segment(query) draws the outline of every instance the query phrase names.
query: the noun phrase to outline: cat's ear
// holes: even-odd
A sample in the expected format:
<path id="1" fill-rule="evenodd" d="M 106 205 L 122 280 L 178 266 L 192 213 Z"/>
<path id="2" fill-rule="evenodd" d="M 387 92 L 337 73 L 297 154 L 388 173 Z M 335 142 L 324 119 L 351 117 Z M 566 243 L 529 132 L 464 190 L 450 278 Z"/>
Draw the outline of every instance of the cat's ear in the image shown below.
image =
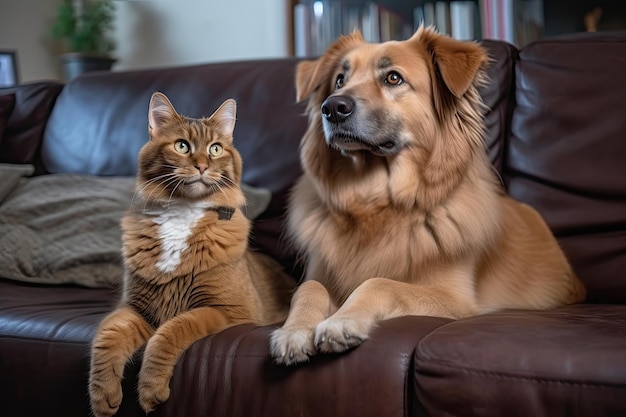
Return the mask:
<path id="1" fill-rule="evenodd" d="M 151 98 L 149 108 L 149 129 L 150 133 L 157 133 L 168 123 L 179 116 L 178 114 L 169 100 L 163 93 L 155 92 Z"/>
<path id="2" fill-rule="evenodd" d="M 213 114 L 210 118 L 213 121 L 221 136 L 228 137 L 232 137 L 234 130 L 236 119 L 236 115 L 237 105 L 235 100 L 231 99 L 227 99 Z"/>

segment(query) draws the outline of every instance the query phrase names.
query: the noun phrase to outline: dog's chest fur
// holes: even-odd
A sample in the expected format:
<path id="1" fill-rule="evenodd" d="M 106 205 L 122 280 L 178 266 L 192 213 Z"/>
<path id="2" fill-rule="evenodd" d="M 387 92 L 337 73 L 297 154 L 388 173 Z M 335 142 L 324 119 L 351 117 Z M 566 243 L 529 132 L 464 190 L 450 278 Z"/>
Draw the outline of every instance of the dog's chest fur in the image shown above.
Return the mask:
<path id="1" fill-rule="evenodd" d="M 447 203 L 427 212 L 384 206 L 359 207 L 362 211 L 357 215 L 348 211 L 339 211 L 325 204 L 317 194 L 308 177 L 303 177 L 293 191 L 289 222 L 290 230 L 301 250 L 308 254 L 310 262 L 320 262 L 324 267 L 316 270 L 325 272 L 314 278 L 323 282 L 334 294 L 336 300 L 342 300 L 361 283 L 372 277 L 385 277 L 400 281 L 415 282 L 416 277 L 428 276 L 426 268 L 432 268 L 444 262 L 463 257 L 469 246 L 477 247 L 489 245 L 494 231 L 481 230 L 480 214 L 484 209 L 480 201 L 483 196 L 474 198 L 452 199 Z M 478 219 L 474 225 L 456 220 L 462 216 L 467 219 L 468 212 Z"/>

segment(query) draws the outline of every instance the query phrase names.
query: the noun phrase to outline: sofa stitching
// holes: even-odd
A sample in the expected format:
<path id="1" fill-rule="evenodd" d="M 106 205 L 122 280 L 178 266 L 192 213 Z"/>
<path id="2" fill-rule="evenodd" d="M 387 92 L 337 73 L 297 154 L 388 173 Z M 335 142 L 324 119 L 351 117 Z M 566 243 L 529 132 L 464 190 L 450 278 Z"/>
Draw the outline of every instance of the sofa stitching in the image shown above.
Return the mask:
<path id="1" fill-rule="evenodd" d="M 8 335 L 0 334 L 0 340 L 5 340 L 28 341 L 52 344 L 57 344 L 62 343 L 72 345 L 76 345 L 81 346 L 90 345 L 91 341 L 72 341 L 66 340 L 50 339 L 35 337 L 26 337 L 15 335 Z"/>
<path id="2" fill-rule="evenodd" d="M 530 382 L 541 384 L 552 384 L 585 387 L 608 389 L 618 388 L 622 388 L 626 387 L 626 383 L 617 383 L 613 384 L 605 383 L 599 383 L 571 381 L 565 381 L 553 378 L 543 377 L 528 377 L 506 374 L 501 372 L 480 370 L 476 369 L 462 367 L 440 363 L 435 364 L 435 366 L 457 370 L 467 374 L 475 374 L 480 376 L 484 376 L 492 378 Z M 415 367 L 417 373 L 421 373 L 420 365 L 427 361 L 416 358 Z M 429 366 L 434 364 L 430 361 L 428 361 Z M 419 379 L 419 376 L 415 377 Z"/>

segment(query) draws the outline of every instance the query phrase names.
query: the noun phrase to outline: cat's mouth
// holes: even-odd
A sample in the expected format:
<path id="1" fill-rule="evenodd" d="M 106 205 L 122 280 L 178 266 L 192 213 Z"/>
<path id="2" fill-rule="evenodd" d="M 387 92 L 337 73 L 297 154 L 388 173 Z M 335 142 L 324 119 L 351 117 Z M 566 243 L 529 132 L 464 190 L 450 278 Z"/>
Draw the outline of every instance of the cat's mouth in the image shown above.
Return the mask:
<path id="1" fill-rule="evenodd" d="M 212 195 L 227 186 L 224 179 L 209 178 L 202 176 L 195 176 L 188 179 L 184 181 L 184 185 L 187 192 L 200 197 L 206 197 Z"/>
<path id="2" fill-rule="evenodd" d="M 199 183 L 201 183 L 205 185 L 210 185 L 201 177 L 197 177 L 199 178 L 193 178 L 185 180 L 184 183 L 186 185 L 191 185 Z"/>

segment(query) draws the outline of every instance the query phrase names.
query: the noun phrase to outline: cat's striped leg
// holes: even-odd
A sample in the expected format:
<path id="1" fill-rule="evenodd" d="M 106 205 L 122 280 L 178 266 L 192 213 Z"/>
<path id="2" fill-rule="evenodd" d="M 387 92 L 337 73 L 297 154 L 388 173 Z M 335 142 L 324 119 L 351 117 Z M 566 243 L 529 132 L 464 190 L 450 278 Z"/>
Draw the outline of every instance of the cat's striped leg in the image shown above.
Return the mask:
<path id="1" fill-rule="evenodd" d="M 89 382 L 89 392 L 92 411 L 95 417 L 109 417 L 115 414 L 118 410 L 122 400 L 121 382 L 123 375 L 125 364 L 135 351 L 147 341 L 154 331 L 153 327 L 146 322 L 137 312 L 128 307 L 121 307 L 105 317 L 99 327 L 92 343 L 91 352 L 91 360 Z"/>
<path id="2" fill-rule="evenodd" d="M 235 321 L 224 314 L 223 309 L 212 307 L 204 307 L 191 310 L 178 315 L 161 325 L 150 339 L 145 350 L 140 374 L 138 387 L 140 404 L 146 412 L 152 411 L 156 405 L 167 400 L 170 394 L 169 383 L 175 366 L 181 354 L 194 342 L 204 337 L 218 332 L 233 325 L 244 322 L 243 320 Z"/>

